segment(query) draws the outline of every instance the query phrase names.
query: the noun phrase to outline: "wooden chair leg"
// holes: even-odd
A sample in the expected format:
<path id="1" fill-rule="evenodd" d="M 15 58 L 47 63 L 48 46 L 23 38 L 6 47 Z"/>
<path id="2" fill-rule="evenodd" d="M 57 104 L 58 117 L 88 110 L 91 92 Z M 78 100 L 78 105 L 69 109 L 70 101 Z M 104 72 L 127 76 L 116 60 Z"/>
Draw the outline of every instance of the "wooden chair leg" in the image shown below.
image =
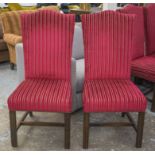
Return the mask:
<path id="1" fill-rule="evenodd" d="M 29 116 L 32 117 L 33 117 L 33 113 L 31 112 L 29 112 Z"/>
<path id="2" fill-rule="evenodd" d="M 15 66 L 13 63 L 10 63 L 10 69 L 13 70 L 14 70 Z"/>
<path id="3" fill-rule="evenodd" d="M 70 149 L 70 128 L 71 114 L 70 113 L 66 113 L 64 114 L 65 128 L 65 141 L 64 139 L 65 143 L 64 145 L 65 149 Z"/>
<path id="4" fill-rule="evenodd" d="M 17 147 L 17 136 L 16 123 L 16 112 L 15 111 L 11 111 L 9 112 L 10 120 L 10 124 L 11 138 L 11 143 L 13 147 Z"/>
<path id="5" fill-rule="evenodd" d="M 89 113 L 84 113 L 84 117 L 83 128 L 83 148 L 86 149 L 88 148 L 89 138 Z"/>
<path id="6" fill-rule="evenodd" d="M 122 117 L 125 117 L 125 114 L 127 113 L 123 112 L 121 114 Z"/>
<path id="7" fill-rule="evenodd" d="M 138 116 L 137 129 L 136 145 L 137 148 L 141 148 L 142 146 L 143 133 L 144 121 L 145 116 L 145 112 L 139 112 Z"/>
<path id="8" fill-rule="evenodd" d="M 155 83 L 154 85 L 153 88 L 154 86 L 153 91 L 153 96 L 151 109 L 152 112 L 155 112 Z"/>
<path id="9" fill-rule="evenodd" d="M 134 77 L 134 80 L 137 85 L 141 85 L 143 82 L 143 80 L 137 77 Z"/>

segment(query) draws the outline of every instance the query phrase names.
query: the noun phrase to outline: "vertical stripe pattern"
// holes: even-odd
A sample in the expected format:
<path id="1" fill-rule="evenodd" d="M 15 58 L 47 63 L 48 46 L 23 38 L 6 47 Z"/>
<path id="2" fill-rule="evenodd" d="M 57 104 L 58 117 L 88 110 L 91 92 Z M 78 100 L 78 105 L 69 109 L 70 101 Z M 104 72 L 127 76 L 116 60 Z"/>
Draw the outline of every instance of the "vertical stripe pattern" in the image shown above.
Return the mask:
<path id="1" fill-rule="evenodd" d="M 148 4 L 145 8 L 145 21 L 146 29 L 145 27 L 146 31 L 146 53 L 147 55 L 154 54 L 155 52 L 155 4 Z"/>
<path id="2" fill-rule="evenodd" d="M 23 14 L 21 18 L 22 18 L 22 33 L 24 46 L 25 68 L 25 73 L 26 79 L 29 78 L 40 78 L 57 79 L 70 80 L 71 61 L 72 47 L 74 28 L 74 15 L 66 15 L 62 14 L 49 10 L 41 10 L 31 14 Z"/>
<path id="3" fill-rule="evenodd" d="M 119 78 L 124 79 L 129 79 L 130 75 L 130 70 L 131 54 L 132 48 L 133 18 L 134 18 L 131 14 L 131 16 L 111 11 L 105 11 L 100 13 L 88 15 L 83 15 L 82 18 L 83 34 L 84 38 L 85 58 L 85 76 L 86 80 L 99 79 L 115 79 Z"/>
<path id="4" fill-rule="evenodd" d="M 24 49 L 25 71 L 26 76 L 26 80 L 21 83 L 17 88 L 11 95 L 8 100 L 8 105 L 10 110 L 33 111 L 63 112 L 71 112 L 72 107 L 71 106 L 71 61 L 72 47 L 74 28 L 74 15 L 68 15 L 60 14 L 56 12 L 48 10 L 42 10 L 34 13 L 28 14 L 22 14 L 21 18 L 22 24 L 22 32 Z"/>
<path id="5" fill-rule="evenodd" d="M 135 16 L 134 28 L 133 41 L 133 49 L 132 58 L 133 60 L 137 58 L 143 57 L 144 55 L 144 11 L 143 7 L 132 5 L 130 4 L 126 6 L 119 10 L 118 11 L 122 13 L 130 14 L 134 14 Z"/>
<path id="6" fill-rule="evenodd" d="M 146 107 L 146 100 L 144 96 L 140 91 L 130 80 L 130 75 L 131 57 L 133 42 L 133 35 L 134 15 L 123 14 L 118 12 L 110 11 L 105 11 L 100 13 L 82 16 L 82 21 L 84 41 L 85 53 L 85 80 L 83 96 L 84 112 L 118 112 L 145 111 Z"/>

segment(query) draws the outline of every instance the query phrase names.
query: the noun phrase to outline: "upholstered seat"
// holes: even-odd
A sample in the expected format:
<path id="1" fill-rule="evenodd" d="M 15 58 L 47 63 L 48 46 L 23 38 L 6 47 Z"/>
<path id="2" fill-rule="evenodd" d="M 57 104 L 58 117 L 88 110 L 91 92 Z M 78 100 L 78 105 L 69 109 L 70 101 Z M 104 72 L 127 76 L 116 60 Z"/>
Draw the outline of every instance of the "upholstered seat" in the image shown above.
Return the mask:
<path id="1" fill-rule="evenodd" d="M 85 82 L 84 91 L 84 111 L 87 112 L 130 112 L 141 111 L 145 111 L 146 107 L 146 100 L 144 96 L 136 86 L 129 80 L 91 80 Z"/>
<path id="2" fill-rule="evenodd" d="M 149 81 L 155 82 L 155 56 L 153 55 L 151 56 L 145 56 L 139 59 L 136 59 L 132 61 L 132 74 L 137 77 L 139 77 L 143 79 L 145 79 Z"/>
<path id="3" fill-rule="evenodd" d="M 37 111 L 56 112 L 70 112 L 71 110 L 71 87 L 70 82 L 63 80 L 57 80 L 37 79 L 29 79 L 24 81 L 23 81 L 8 99 L 8 105 L 10 110 L 27 111 Z"/>

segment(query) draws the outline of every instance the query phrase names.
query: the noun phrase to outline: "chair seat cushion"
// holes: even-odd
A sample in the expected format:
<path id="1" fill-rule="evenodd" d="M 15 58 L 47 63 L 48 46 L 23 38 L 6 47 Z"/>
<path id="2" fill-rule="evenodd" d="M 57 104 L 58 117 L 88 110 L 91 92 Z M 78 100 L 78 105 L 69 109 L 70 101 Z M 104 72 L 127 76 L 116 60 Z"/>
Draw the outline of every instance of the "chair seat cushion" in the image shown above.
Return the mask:
<path id="1" fill-rule="evenodd" d="M 140 78 L 150 81 L 155 82 L 155 55 L 149 55 L 151 56 L 146 56 L 135 60 L 133 61 L 132 62 L 132 75 L 133 75 Z"/>
<path id="2" fill-rule="evenodd" d="M 8 100 L 8 105 L 10 110 L 13 111 L 31 111 L 60 112 L 71 112 L 71 85 L 69 81 L 58 80 L 38 79 L 30 79 L 22 82 L 17 88 L 11 95 Z"/>
<path id="3" fill-rule="evenodd" d="M 138 88 L 129 80 L 89 80 L 85 82 L 84 87 L 83 99 L 84 105 L 84 112 L 136 112 L 145 111 L 146 107 L 146 100 L 144 96 Z"/>

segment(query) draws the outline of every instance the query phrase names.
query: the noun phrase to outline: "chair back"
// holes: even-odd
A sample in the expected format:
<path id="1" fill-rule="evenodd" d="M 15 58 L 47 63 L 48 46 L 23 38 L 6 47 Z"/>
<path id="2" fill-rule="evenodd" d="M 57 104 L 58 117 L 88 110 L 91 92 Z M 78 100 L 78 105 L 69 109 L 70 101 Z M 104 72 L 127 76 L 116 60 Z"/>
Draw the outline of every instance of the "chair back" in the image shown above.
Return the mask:
<path id="1" fill-rule="evenodd" d="M 3 30 L 4 34 L 7 33 L 15 34 L 17 35 L 21 35 L 21 24 L 20 15 L 23 13 L 29 13 L 33 11 L 7 11 L 9 12 L 2 13 L 0 16 L 0 17 L 2 21 Z"/>
<path id="2" fill-rule="evenodd" d="M 68 15 L 63 14 L 50 10 L 40 10 L 30 14 L 23 14 L 21 15 L 22 27 L 22 31 L 24 51 L 25 71 L 25 78 L 41 78 L 66 80 L 70 80 L 71 78 L 71 65 L 72 45 L 74 32 L 75 16 L 73 15 L 68 14 Z"/>
<path id="3" fill-rule="evenodd" d="M 146 53 L 147 55 L 154 54 L 155 54 L 155 4 L 148 4 L 145 8 L 145 23 L 146 29 L 145 27 L 146 31 Z"/>
<path id="4" fill-rule="evenodd" d="M 130 69 L 132 48 L 133 38 L 133 33 L 134 15 L 128 15 L 113 11 L 104 11 L 99 13 L 93 14 L 88 14 L 82 15 L 82 21 L 84 41 L 85 57 L 85 80 L 104 79 L 129 79 L 130 77 Z"/>
<path id="5" fill-rule="evenodd" d="M 119 10 L 118 11 L 122 13 L 130 14 L 134 14 L 136 15 L 135 18 L 134 27 L 133 44 L 133 49 L 132 58 L 133 60 L 137 58 L 143 57 L 145 52 L 144 51 L 144 43 L 145 37 L 144 33 L 145 35 L 144 28 L 144 8 L 140 6 L 137 6 L 129 4 L 129 5 L 126 6 Z"/>

